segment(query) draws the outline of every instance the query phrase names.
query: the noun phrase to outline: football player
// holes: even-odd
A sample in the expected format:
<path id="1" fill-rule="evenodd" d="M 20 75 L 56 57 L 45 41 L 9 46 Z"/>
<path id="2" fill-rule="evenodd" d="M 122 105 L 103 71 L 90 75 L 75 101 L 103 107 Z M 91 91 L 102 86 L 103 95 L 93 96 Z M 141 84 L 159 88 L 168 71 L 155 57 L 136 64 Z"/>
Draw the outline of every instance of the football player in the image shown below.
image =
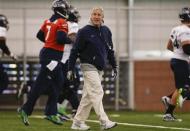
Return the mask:
<path id="1" fill-rule="evenodd" d="M 75 73 L 73 77 L 73 80 L 68 80 L 66 77 L 68 66 L 68 60 L 72 46 L 74 45 L 72 44 L 68 44 L 64 46 L 64 51 L 62 59 L 63 67 L 63 71 L 66 79 L 65 82 L 63 90 L 60 95 L 58 101 L 58 113 L 61 114 L 61 118 L 66 120 L 69 119 L 66 114 L 65 110 L 66 104 L 64 103 L 70 103 L 72 107 L 72 115 L 73 117 L 76 113 L 79 103 L 78 95 L 77 93 L 80 83 L 79 69 L 79 65 L 76 65 L 75 69 L 74 70 Z M 80 16 L 79 11 L 75 8 L 72 6 L 71 5 L 69 9 L 68 26 L 68 36 L 73 42 L 74 44 L 76 37 L 76 35 L 79 29 L 78 20 L 79 22 Z"/>
<path id="2" fill-rule="evenodd" d="M 173 55 L 170 61 L 171 70 L 172 70 L 174 75 L 175 81 L 175 85 L 176 89 L 175 90 L 171 95 L 162 97 L 162 100 L 166 107 L 166 110 L 164 115 L 163 118 L 164 121 L 173 121 L 178 120 L 174 117 L 173 113 L 176 106 L 177 105 L 182 106 L 183 101 L 189 97 L 190 92 L 189 89 L 190 91 L 189 66 L 190 46 L 190 8 L 188 7 L 184 7 L 186 8 L 182 8 L 182 10 L 179 15 L 179 16 L 181 23 L 180 25 L 173 28 L 171 32 L 169 40 L 167 45 L 167 49 L 173 52 Z"/>
<path id="3" fill-rule="evenodd" d="M 62 66 L 61 61 L 64 49 L 64 45 L 67 44 L 71 44 L 72 41 L 67 37 L 68 29 L 68 24 L 66 19 L 68 18 L 68 13 L 69 5 L 66 0 L 55 0 L 52 4 L 53 15 L 49 19 L 45 20 L 41 28 L 37 34 L 37 38 L 41 41 L 44 42 L 44 45 L 40 52 L 40 60 L 41 68 L 36 80 L 28 96 L 28 98 L 26 102 L 18 111 L 21 117 L 22 121 L 26 126 L 29 125 L 28 116 L 31 115 L 35 104 L 40 95 L 44 93 L 48 94 L 48 99 L 45 110 L 46 119 L 56 124 L 62 125 L 63 123 L 57 115 L 57 102 L 59 94 L 63 86 L 64 81 L 64 77 L 62 71 Z"/>
<path id="4" fill-rule="evenodd" d="M 0 14 L 0 49 L 1 49 L 3 54 L 5 54 L 9 56 L 14 60 L 16 61 L 17 60 L 17 56 L 12 53 L 6 44 L 6 38 L 7 32 L 9 28 L 9 24 L 8 20 L 6 16 L 2 14 Z M 8 84 L 9 80 L 8 82 L 8 77 L 6 71 L 5 73 L 4 68 L 1 62 L 0 64 L 0 93 L 1 95 L 6 88 L 7 88 Z"/>

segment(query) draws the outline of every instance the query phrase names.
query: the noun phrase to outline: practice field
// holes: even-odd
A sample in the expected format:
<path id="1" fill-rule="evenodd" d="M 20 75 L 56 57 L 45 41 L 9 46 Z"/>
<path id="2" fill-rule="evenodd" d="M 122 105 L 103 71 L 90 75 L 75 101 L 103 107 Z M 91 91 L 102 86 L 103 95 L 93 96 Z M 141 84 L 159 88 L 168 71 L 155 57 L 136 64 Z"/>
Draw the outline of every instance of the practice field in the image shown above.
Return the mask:
<path id="1" fill-rule="evenodd" d="M 183 119 L 183 121 L 181 122 L 166 122 L 162 121 L 161 114 L 162 113 L 154 112 L 138 112 L 122 111 L 118 112 L 114 111 L 107 111 L 109 115 L 111 120 L 118 122 L 118 126 L 113 129 L 110 129 L 110 131 L 183 131 L 188 130 L 190 131 L 190 113 L 179 113 L 178 112 L 177 117 Z M 1 109 L 0 114 L 0 131 L 71 131 L 70 127 L 72 123 L 71 121 L 66 121 L 63 125 L 59 126 L 52 123 L 44 119 L 43 120 L 43 115 L 42 111 L 34 112 L 32 116 L 30 117 L 29 118 L 30 122 L 30 126 L 25 126 L 21 121 L 16 111 L 2 111 Z M 99 131 L 101 130 L 98 122 L 94 113 L 92 113 L 87 124 L 91 126 L 91 131 Z"/>

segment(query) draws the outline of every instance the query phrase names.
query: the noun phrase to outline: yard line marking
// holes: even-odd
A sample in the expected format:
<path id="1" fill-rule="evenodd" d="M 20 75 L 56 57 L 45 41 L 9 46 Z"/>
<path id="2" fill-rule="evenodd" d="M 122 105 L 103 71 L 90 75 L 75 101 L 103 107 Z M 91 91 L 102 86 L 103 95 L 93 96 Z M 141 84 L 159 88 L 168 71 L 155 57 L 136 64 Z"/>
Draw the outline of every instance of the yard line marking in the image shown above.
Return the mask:
<path id="1" fill-rule="evenodd" d="M 163 117 L 163 114 L 154 114 L 155 117 Z"/>
<path id="2" fill-rule="evenodd" d="M 121 123 L 117 122 L 118 125 L 131 126 L 142 127 L 153 128 L 166 129 L 179 130 L 183 131 L 182 130 L 186 131 L 189 130 L 190 131 L 190 129 L 188 128 L 183 128 L 173 127 L 159 126 L 150 125 L 140 124 L 124 123 Z M 95 120 L 86 120 L 89 122 L 99 123 L 99 121 Z"/>
<path id="3" fill-rule="evenodd" d="M 118 114 L 111 114 L 110 117 L 120 117 L 120 115 Z"/>
<path id="4" fill-rule="evenodd" d="M 29 116 L 29 118 L 38 118 L 42 119 L 45 118 L 45 115 L 31 115 L 33 116 Z"/>
<path id="5" fill-rule="evenodd" d="M 185 128 L 173 127 L 159 126 L 149 125 L 143 124 L 139 124 L 127 123 L 123 123 L 117 122 L 118 125 L 131 126 L 142 127 L 153 128 L 166 129 L 177 130 L 186 131 L 190 131 L 190 129 L 189 128 Z M 41 119 L 45 117 L 41 115 L 33 115 L 29 117 L 32 118 L 40 118 Z M 87 120 L 87 122 L 99 123 L 99 121 L 95 120 Z M 72 121 L 71 119 L 70 121 Z"/>

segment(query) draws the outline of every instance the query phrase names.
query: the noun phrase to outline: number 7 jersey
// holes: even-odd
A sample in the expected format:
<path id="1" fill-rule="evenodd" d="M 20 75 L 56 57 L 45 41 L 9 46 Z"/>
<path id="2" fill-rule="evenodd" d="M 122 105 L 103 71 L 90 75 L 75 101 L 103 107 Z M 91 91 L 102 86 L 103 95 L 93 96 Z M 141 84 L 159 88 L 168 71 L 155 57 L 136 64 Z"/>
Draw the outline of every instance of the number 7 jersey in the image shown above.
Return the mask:
<path id="1" fill-rule="evenodd" d="M 68 33 L 68 26 L 67 21 L 61 18 L 58 19 L 52 22 L 49 20 L 45 20 L 41 28 L 42 32 L 43 31 L 45 35 L 45 43 L 44 47 L 46 48 L 50 48 L 58 51 L 62 51 L 62 53 L 64 49 L 64 45 L 58 44 L 56 41 L 56 36 L 57 31 L 62 31 L 66 33 Z"/>
<path id="2" fill-rule="evenodd" d="M 184 25 L 180 25 L 175 27 L 174 27 L 171 32 L 170 34 L 170 38 L 172 42 L 173 48 L 174 46 L 173 54 L 172 58 L 180 59 L 182 60 L 189 61 L 189 57 L 188 55 L 184 53 L 182 46 L 182 42 L 185 41 L 190 40 L 190 28 L 188 26 Z"/>

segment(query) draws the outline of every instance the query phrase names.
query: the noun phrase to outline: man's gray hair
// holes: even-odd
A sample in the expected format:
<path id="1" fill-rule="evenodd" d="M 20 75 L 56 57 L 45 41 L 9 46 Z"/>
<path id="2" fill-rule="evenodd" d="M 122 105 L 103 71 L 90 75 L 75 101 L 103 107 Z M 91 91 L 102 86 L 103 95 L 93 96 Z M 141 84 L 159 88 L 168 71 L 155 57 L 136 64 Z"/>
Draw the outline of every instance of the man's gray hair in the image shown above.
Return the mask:
<path id="1" fill-rule="evenodd" d="M 93 7 L 91 11 L 91 15 L 95 10 L 100 10 L 100 11 L 104 17 L 104 12 L 103 7 L 97 6 L 95 7 Z"/>

